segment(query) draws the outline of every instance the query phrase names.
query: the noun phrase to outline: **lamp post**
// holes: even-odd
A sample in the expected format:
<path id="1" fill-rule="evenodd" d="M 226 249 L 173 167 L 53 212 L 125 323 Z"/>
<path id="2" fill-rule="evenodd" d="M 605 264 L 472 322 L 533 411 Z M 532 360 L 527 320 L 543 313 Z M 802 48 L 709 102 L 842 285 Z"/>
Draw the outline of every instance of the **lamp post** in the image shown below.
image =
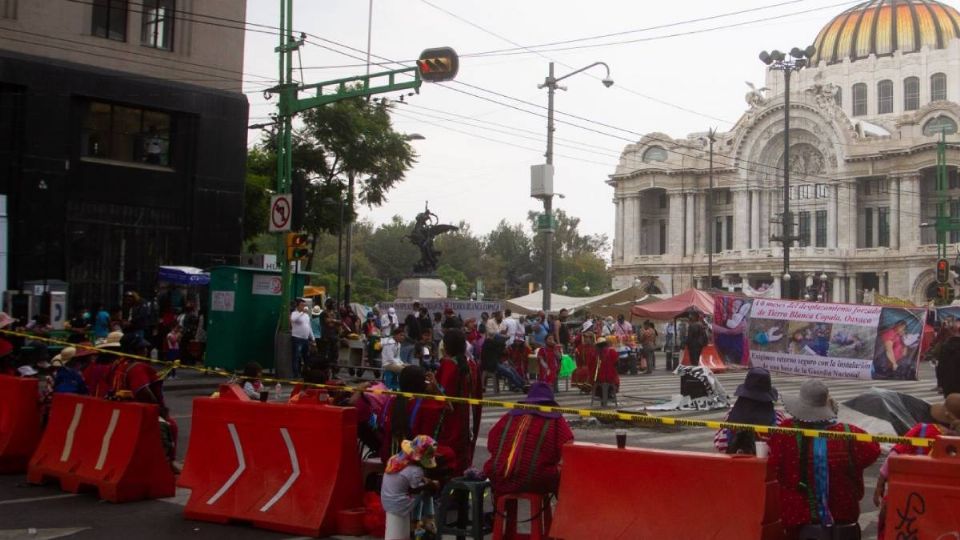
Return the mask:
<path id="1" fill-rule="evenodd" d="M 556 83 L 595 66 L 603 66 L 606 70 L 606 75 L 602 80 L 603 85 L 608 88 L 613 85 L 613 81 L 610 77 L 610 68 L 605 62 L 595 62 L 560 77 L 556 77 L 554 73 L 554 63 L 550 61 L 548 75 L 543 83 L 538 88 L 548 88 L 547 146 L 545 154 L 547 169 L 552 171 L 553 159 L 554 105 L 554 96 L 556 89 L 566 89 Z M 544 312 L 549 312 L 551 308 L 553 224 L 552 215 L 552 202 L 553 194 L 551 185 L 550 189 L 539 197 L 543 199 L 545 225 L 542 229 L 544 236 L 544 282 L 542 308 Z"/>
<path id="2" fill-rule="evenodd" d="M 810 60 L 816 52 L 816 48 L 812 45 L 802 50 L 795 46 L 790 52 L 789 56 L 777 50 L 770 52 L 762 51 L 759 56 L 760 60 L 767 65 L 769 70 L 782 71 L 784 75 L 784 137 L 783 170 L 784 185 L 783 198 L 783 229 L 780 238 L 774 237 L 771 240 L 783 242 L 783 253 L 784 288 L 781 292 L 781 298 L 790 298 L 792 289 L 789 285 L 789 257 L 791 244 L 800 238 L 793 235 L 792 219 L 789 211 L 790 133 L 790 85 L 791 73 L 802 69 L 808 66 Z"/>
<path id="3" fill-rule="evenodd" d="M 712 127 L 708 132 L 707 138 L 709 145 L 709 186 L 707 196 L 707 218 L 708 236 L 707 241 L 708 267 L 708 281 L 707 290 L 713 289 L 713 255 L 715 238 L 714 237 L 713 199 L 714 179 L 713 161 L 714 151 L 714 146 L 716 130 Z"/>

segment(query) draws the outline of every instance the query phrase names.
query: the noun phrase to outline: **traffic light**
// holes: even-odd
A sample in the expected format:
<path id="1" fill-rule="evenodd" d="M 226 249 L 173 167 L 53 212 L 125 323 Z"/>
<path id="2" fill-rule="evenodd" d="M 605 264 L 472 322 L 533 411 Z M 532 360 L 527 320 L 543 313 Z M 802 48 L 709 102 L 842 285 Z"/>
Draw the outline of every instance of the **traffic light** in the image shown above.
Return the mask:
<path id="1" fill-rule="evenodd" d="M 941 301 L 942 303 L 947 304 L 951 303 L 954 299 L 955 293 L 953 287 L 949 285 L 937 285 L 937 296 Z"/>
<path id="2" fill-rule="evenodd" d="M 290 261 L 302 260 L 308 257 L 310 253 L 309 246 L 309 235 L 305 233 L 287 233 L 286 238 L 286 246 L 287 260 Z"/>
<path id="3" fill-rule="evenodd" d="M 945 284 L 949 282 L 950 269 L 949 260 L 941 258 L 937 260 L 936 267 L 936 280 L 938 283 Z"/>
<path id="4" fill-rule="evenodd" d="M 458 71 L 459 65 L 459 59 L 457 54 L 451 47 L 442 47 L 424 50 L 417 61 L 417 66 L 422 80 L 428 82 L 441 82 L 454 79 Z"/>

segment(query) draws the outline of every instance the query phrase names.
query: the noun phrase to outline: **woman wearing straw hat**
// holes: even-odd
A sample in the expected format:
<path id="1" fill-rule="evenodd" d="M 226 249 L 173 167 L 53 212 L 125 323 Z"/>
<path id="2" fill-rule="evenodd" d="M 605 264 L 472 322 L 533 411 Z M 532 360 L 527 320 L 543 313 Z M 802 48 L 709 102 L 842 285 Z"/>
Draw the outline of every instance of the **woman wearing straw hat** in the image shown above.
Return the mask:
<path id="1" fill-rule="evenodd" d="M 787 539 L 808 538 L 859 539 L 860 501 L 864 494 L 863 471 L 877 459 L 881 451 L 877 442 L 860 442 L 845 438 L 805 437 L 800 434 L 778 434 L 770 437 L 770 465 L 776 471 L 780 486 L 781 516 Z M 858 427 L 837 421 L 838 407 L 825 384 L 818 380 L 807 380 L 801 385 L 799 394 L 784 397 L 785 409 L 793 417 L 781 423 L 781 427 L 807 429 L 844 433 L 867 433 Z"/>

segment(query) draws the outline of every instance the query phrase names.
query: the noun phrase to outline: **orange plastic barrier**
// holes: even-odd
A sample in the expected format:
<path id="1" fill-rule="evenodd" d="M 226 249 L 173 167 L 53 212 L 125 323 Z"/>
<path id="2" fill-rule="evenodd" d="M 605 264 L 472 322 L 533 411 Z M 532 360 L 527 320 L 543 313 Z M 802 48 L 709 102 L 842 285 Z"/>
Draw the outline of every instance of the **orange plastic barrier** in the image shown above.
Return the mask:
<path id="1" fill-rule="evenodd" d="M 39 443 L 42 431 L 38 389 L 38 379 L 22 378 L 0 375 L 0 412 L 0 474 L 12 474 L 25 472 L 31 456 Z"/>
<path id="2" fill-rule="evenodd" d="M 886 511 L 885 534 L 887 538 L 909 538 L 919 540 L 960 540 L 960 437 L 945 437 L 935 442 L 929 456 L 899 455 L 890 457 Z"/>
<path id="3" fill-rule="evenodd" d="M 767 470 L 767 460 L 753 457 L 633 448 L 619 449 L 614 446 L 572 442 L 563 448 L 563 466 L 556 510 L 550 533 L 551 538 L 572 540 L 585 538 L 624 539 L 658 538 L 676 540 L 728 539 L 733 540 L 753 539 L 772 540 L 782 538 L 778 482 Z M 683 508 L 693 513 L 688 517 Z M 735 493 L 730 490 L 735 483 Z"/>
<path id="4" fill-rule="evenodd" d="M 338 518 L 340 514 L 362 507 L 362 484 L 357 438 L 357 414 L 355 409 L 322 405 L 267 403 L 197 397 L 193 402 L 192 433 L 180 485 L 193 489 L 184 513 L 186 518 L 220 523 L 237 522 L 249 523 L 257 527 L 299 535 L 320 536 L 345 533 L 338 530 L 350 521 Z"/>
<path id="5" fill-rule="evenodd" d="M 162 444 L 157 406 L 139 403 L 109 401 L 97 398 L 67 394 L 58 394 L 54 396 L 48 424 L 38 447 L 29 463 L 27 479 L 30 483 L 39 484 L 51 479 L 59 480 L 62 490 L 75 493 L 85 487 L 96 487 L 101 498 L 113 502 L 124 502 L 173 496 L 175 492 L 175 481 Z"/>
<path id="6" fill-rule="evenodd" d="M 700 361 L 700 365 L 706 366 L 714 373 L 722 373 L 726 372 L 728 368 L 721 358 L 713 344 L 708 344 L 701 349 Z M 681 359 L 681 365 L 690 365 L 689 351 L 684 347 Z"/>

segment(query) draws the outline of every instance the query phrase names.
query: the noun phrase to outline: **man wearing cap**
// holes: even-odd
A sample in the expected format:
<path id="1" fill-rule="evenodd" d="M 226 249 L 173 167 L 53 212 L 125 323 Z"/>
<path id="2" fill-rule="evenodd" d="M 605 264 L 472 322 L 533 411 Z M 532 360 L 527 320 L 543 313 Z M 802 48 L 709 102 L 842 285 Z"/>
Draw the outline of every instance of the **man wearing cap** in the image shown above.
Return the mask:
<path id="1" fill-rule="evenodd" d="M 301 368 L 306 362 L 309 357 L 309 345 L 310 341 L 313 337 L 310 314 L 305 299 L 299 297 L 295 303 L 295 309 L 290 313 L 292 356 L 292 374 L 293 378 L 300 378 Z"/>
<path id="2" fill-rule="evenodd" d="M 407 365 L 401 358 L 401 348 L 406 337 L 405 329 L 399 326 L 393 329 L 393 336 L 383 338 L 381 342 L 382 346 L 381 351 L 381 366 L 383 370 L 383 380 L 385 385 L 392 390 L 398 389 L 398 375 Z"/>
<path id="3" fill-rule="evenodd" d="M 860 442 L 845 438 L 805 437 L 799 434 L 773 434 L 769 440 L 770 452 L 769 464 L 776 472 L 780 487 L 781 518 L 788 540 L 800 538 L 859 538 L 860 501 L 864 494 L 863 471 L 877 459 L 881 451 L 877 442 Z M 818 380 L 807 380 L 802 384 L 798 395 L 790 395 L 783 398 L 786 410 L 792 417 L 781 423 L 780 427 L 808 429 L 841 433 L 867 433 L 858 426 L 837 422 L 838 407 L 825 384 Z"/>
<path id="4" fill-rule="evenodd" d="M 567 422 L 560 413 L 528 409 L 511 409 L 498 420 L 488 433 L 487 446 L 490 457 L 484 465 L 484 474 L 490 479 L 495 497 L 506 494 L 526 492 L 547 494 L 556 492 L 559 486 L 561 453 L 563 445 L 573 440 L 574 435 Z M 520 402 L 525 404 L 557 406 L 552 389 L 546 383 L 536 382 L 531 385 L 528 395 Z"/>

